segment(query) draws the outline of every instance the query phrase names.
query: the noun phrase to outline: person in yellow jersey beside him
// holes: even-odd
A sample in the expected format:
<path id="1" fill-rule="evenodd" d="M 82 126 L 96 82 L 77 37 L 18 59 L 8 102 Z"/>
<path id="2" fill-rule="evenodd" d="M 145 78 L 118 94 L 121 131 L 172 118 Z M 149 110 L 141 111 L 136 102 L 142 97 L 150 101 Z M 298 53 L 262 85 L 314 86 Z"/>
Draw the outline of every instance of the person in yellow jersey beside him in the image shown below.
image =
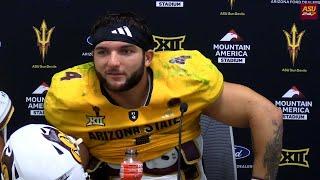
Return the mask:
<path id="1" fill-rule="evenodd" d="M 138 151 L 138 160 L 143 161 L 143 179 L 177 179 L 179 166 L 184 179 L 206 179 L 202 164 L 203 141 L 200 132 L 199 118 L 201 113 L 234 127 L 242 127 L 251 129 L 254 152 L 254 161 L 252 175 L 252 179 L 276 179 L 282 146 L 282 112 L 267 99 L 251 89 L 242 85 L 225 82 L 222 74 L 211 62 L 197 50 L 186 50 L 154 52 L 152 35 L 144 20 L 133 13 L 127 12 L 108 14 L 98 19 L 92 29 L 91 39 L 93 46 L 93 61 L 66 69 L 54 75 L 44 103 L 45 116 L 48 122 L 62 131 L 78 138 L 82 138 L 91 155 L 90 161 L 96 163 L 89 163 L 88 171 L 93 179 L 119 178 L 119 164 L 123 161 L 126 149 L 133 148 Z M 187 105 L 188 109 L 184 112 L 181 137 L 182 157 L 178 165 L 178 142 L 180 117 L 182 113 L 180 109 L 182 104 Z"/>

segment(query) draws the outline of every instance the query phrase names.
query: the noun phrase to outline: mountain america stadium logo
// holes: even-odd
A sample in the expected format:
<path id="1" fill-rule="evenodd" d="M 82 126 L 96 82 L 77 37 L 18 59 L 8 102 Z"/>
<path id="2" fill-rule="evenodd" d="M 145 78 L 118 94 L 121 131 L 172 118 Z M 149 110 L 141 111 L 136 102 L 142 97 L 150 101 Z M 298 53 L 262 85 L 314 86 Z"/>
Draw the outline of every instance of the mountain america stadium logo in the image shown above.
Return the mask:
<path id="1" fill-rule="evenodd" d="M 286 92 L 282 97 L 285 98 L 305 98 L 305 96 L 294 86 Z"/>
<path id="2" fill-rule="evenodd" d="M 48 92 L 49 86 L 44 82 L 35 90 L 34 90 L 32 94 L 38 94 L 39 95 L 44 94 L 47 90 Z"/>
<path id="3" fill-rule="evenodd" d="M 222 41 L 242 41 L 242 39 L 233 29 L 231 30 L 221 39 L 219 40 Z"/>
<path id="4" fill-rule="evenodd" d="M 32 96 L 26 97 L 26 99 L 25 101 L 27 105 L 27 109 L 30 110 L 30 116 L 44 116 L 44 109 L 43 105 L 45 96 L 47 91 L 48 91 L 49 87 L 47 83 L 43 82 L 42 83 L 42 84 L 35 89 L 32 93 Z"/>
<path id="5" fill-rule="evenodd" d="M 292 86 L 289 90 L 282 95 L 282 99 L 280 100 L 276 100 L 275 103 L 276 106 L 281 108 L 283 112 L 283 119 L 286 120 L 307 120 L 310 113 L 310 111 L 312 107 L 312 101 L 306 99 L 304 95 L 296 86 Z"/>
<path id="6" fill-rule="evenodd" d="M 220 43 L 214 44 L 213 45 L 213 49 L 215 52 L 215 57 L 217 57 L 218 61 L 218 63 L 236 63 L 243 64 L 246 62 L 246 58 L 248 58 L 248 55 L 251 49 L 251 45 L 243 43 L 243 39 L 237 34 L 235 30 L 232 29 L 220 39 Z"/>

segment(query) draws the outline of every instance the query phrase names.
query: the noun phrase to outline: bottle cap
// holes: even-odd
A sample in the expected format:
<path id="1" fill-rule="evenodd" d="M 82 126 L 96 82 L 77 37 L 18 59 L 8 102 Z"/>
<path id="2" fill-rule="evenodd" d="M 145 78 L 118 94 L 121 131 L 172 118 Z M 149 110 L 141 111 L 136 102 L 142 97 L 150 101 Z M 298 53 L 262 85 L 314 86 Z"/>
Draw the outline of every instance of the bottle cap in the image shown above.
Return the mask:
<path id="1" fill-rule="evenodd" d="M 137 155 L 138 154 L 137 150 L 132 148 L 128 148 L 125 153 L 127 155 Z"/>

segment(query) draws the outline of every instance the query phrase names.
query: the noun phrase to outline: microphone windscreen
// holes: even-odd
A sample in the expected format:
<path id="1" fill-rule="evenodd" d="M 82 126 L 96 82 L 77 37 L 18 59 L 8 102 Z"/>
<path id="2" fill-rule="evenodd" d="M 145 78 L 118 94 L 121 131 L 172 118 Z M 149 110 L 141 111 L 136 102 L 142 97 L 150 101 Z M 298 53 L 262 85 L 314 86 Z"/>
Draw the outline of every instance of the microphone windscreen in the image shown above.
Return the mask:
<path id="1" fill-rule="evenodd" d="M 183 113 L 187 111 L 188 109 L 188 104 L 183 102 L 180 104 L 180 112 Z"/>

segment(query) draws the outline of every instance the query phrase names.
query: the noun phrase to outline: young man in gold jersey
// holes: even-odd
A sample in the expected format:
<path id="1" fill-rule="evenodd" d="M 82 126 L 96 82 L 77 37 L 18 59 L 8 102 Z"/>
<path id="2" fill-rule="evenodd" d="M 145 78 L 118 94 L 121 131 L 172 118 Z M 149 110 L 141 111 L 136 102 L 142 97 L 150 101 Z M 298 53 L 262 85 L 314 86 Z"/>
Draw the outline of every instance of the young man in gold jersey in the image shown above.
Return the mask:
<path id="1" fill-rule="evenodd" d="M 206 179 L 201 162 L 202 152 L 202 141 L 199 122 L 200 114 L 204 114 L 217 120 L 234 127 L 247 127 L 251 129 L 254 152 L 253 179 L 275 179 L 277 173 L 282 147 L 282 112 L 267 99 L 247 87 L 235 83 L 224 82 L 222 74 L 211 62 L 199 52 L 186 50 L 174 51 L 153 52 L 152 47 L 153 42 L 151 33 L 143 20 L 132 13 L 122 13 L 118 14 L 109 14 L 99 19 L 92 29 L 93 61 L 67 69 L 58 73 L 53 76 L 51 86 L 45 99 L 45 116 L 49 123 L 66 133 L 83 139 L 92 157 L 99 160 L 91 177 L 98 179 L 104 177 L 116 178 L 119 174 L 119 165 L 123 159 L 126 148 L 135 148 L 138 152 L 138 159 L 144 163 L 144 179 L 177 179 L 177 169 L 181 167 L 182 176 L 186 179 Z M 178 166 L 178 135 L 181 112 L 180 108 L 182 104 L 187 105 L 188 109 L 183 116 L 181 137 L 183 158 Z"/>

